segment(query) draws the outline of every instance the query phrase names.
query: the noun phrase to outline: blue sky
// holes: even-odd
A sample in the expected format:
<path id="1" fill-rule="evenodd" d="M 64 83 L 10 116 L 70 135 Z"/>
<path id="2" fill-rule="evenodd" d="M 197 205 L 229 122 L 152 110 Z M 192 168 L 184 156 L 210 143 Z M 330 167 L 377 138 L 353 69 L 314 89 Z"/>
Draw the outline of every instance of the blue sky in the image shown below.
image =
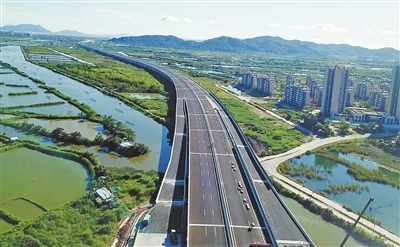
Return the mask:
<path id="1" fill-rule="evenodd" d="M 370 2 L 310 2 L 247 2 L 210 1 L 206 2 L 168 2 L 164 1 L 152 2 L 108 2 L 93 1 L 89 2 L 67 1 L 49 1 L 45 0 L 37 1 L 27 0 L 20 2 L 13 0 L 5 1 L 1 2 L 1 25 L 28 23 L 39 24 L 52 31 L 59 31 L 65 29 L 70 29 L 93 34 L 123 34 L 136 35 L 151 34 L 174 35 L 187 39 L 206 39 L 224 35 L 241 38 L 246 38 L 265 35 L 278 36 L 287 39 L 295 39 L 320 43 L 344 43 L 372 48 L 391 47 L 399 49 L 399 18 L 400 6 L 399 1 L 384 2 L 380 1 Z"/>

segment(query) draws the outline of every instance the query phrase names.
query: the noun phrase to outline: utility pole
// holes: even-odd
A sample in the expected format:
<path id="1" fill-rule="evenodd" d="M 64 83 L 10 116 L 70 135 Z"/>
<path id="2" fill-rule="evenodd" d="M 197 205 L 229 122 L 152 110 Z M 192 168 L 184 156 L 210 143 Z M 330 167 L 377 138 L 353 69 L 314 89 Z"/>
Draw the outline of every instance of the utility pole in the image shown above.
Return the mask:
<path id="1" fill-rule="evenodd" d="M 374 198 L 370 198 L 369 200 L 362 211 L 357 219 L 351 227 L 346 236 L 340 245 L 340 247 L 343 247 L 350 236 L 354 230 L 357 224 L 368 207 L 371 202 L 374 201 Z"/>

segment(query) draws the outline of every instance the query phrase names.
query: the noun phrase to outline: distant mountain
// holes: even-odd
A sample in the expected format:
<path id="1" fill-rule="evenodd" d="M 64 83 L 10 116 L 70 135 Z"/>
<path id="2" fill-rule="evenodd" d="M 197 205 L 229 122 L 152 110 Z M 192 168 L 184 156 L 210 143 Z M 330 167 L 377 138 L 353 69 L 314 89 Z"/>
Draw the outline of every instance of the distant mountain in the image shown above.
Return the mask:
<path id="1" fill-rule="evenodd" d="M 213 51 L 232 52 L 236 53 L 243 52 L 262 52 L 283 55 L 297 55 L 320 56 L 341 56 L 345 57 L 354 56 L 362 58 L 399 59 L 400 52 L 392 48 L 370 49 L 357 46 L 353 46 L 345 44 L 319 44 L 312 42 L 308 42 L 296 40 L 288 40 L 278 37 L 266 36 L 244 39 L 240 39 L 223 36 L 199 42 L 191 40 L 186 40 L 173 36 L 151 35 L 137 36 L 115 38 L 109 41 L 116 43 L 137 46 L 143 46 L 158 47 L 180 49 L 188 49 Z"/>
<path id="2" fill-rule="evenodd" d="M 59 32 L 54 32 L 54 34 L 61 35 L 76 36 L 88 36 L 88 34 L 86 34 L 73 30 L 65 29 L 67 30 L 57 31 Z"/>
<path id="3" fill-rule="evenodd" d="M 21 32 L 40 33 L 52 33 L 51 31 L 46 29 L 39 25 L 29 24 L 21 24 L 17 25 L 6 25 L 0 28 L 3 31 L 8 31 Z"/>

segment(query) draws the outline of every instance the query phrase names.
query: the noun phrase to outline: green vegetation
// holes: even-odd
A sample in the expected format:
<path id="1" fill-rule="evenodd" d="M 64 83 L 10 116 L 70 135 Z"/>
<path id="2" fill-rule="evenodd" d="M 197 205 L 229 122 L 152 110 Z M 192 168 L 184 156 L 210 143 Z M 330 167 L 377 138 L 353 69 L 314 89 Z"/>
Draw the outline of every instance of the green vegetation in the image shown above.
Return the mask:
<path id="1" fill-rule="evenodd" d="M 277 182 L 272 179 L 273 185 L 279 193 L 283 195 L 291 198 L 295 200 L 300 203 L 303 207 L 307 209 L 311 212 L 315 214 L 319 215 L 326 221 L 340 227 L 346 231 L 348 231 L 352 225 L 341 218 L 337 217 L 330 209 L 323 208 L 319 206 L 310 200 L 306 199 L 299 195 L 288 190 L 281 185 Z M 358 227 L 357 226 L 352 235 L 353 238 L 362 243 L 368 246 L 385 247 L 392 246 L 385 243 L 385 238 L 381 235 L 372 235 L 364 230 Z"/>
<path id="2" fill-rule="evenodd" d="M 39 203 L 32 200 L 28 198 L 24 197 L 19 197 L 17 198 L 12 199 L 15 200 L 22 200 L 32 204 L 44 211 L 46 212 L 50 210 L 48 209 L 44 206 Z"/>
<path id="3" fill-rule="evenodd" d="M 24 108 L 44 107 L 48 106 L 61 105 L 66 103 L 63 101 L 59 101 L 57 102 L 52 102 L 40 103 L 28 105 L 20 105 L 16 106 L 4 107 L 1 109 L 3 111 L 19 109 Z"/>
<path id="4" fill-rule="evenodd" d="M 129 97 L 124 93 L 157 93 L 165 95 L 164 86 L 160 83 L 149 73 L 142 69 L 137 68 L 131 65 L 79 48 L 71 49 L 67 48 L 57 47 L 60 51 L 87 61 L 93 62 L 96 66 L 92 66 L 87 64 L 65 64 L 41 63 L 40 65 L 90 86 L 94 87 L 103 93 L 117 98 L 136 110 L 140 111 L 160 123 L 165 124 L 165 119 L 168 114 L 168 104 L 167 100 L 151 100 L 137 99 Z M 44 83 L 38 79 L 36 83 Z M 35 63 L 38 61 L 31 61 Z"/>
<path id="5" fill-rule="evenodd" d="M 146 172 L 129 167 L 124 167 L 122 168 L 108 168 L 110 180 L 112 180 L 106 184 L 111 188 L 121 188 L 114 190 L 115 195 L 119 197 L 129 208 L 133 208 L 135 205 L 139 205 L 148 202 L 150 197 L 154 199 L 156 189 L 157 189 L 159 177 L 156 171 Z"/>
<path id="6" fill-rule="evenodd" d="M 285 161 L 278 166 L 278 172 L 282 174 L 287 176 L 298 177 L 304 177 L 311 180 L 324 180 L 323 176 L 319 175 L 317 170 L 313 167 L 307 166 L 302 163 L 298 166 L 297 167 L 293 167 L 291 166 L 289 161 Z M 299 183 L 302 184 L 304 183 Z"/>
<path id="7" fill-rule="evenodd" d="M 41 215 L 33 220 L 21 223 L 9 231 L 0 235 L 0 241 L 4 247 L 23 246 L 39 247 L 40 246 L 103 246 L 110 245 L 113 237 L 112 234 L 117 226 L 119 221 L 123 219 L 127 213 L 126 207 L 120 206 L 113 210 L 106 207 L 97 207 L 94 202 L 94 192 L 89 194 L 75 201 Z"/>
<path id="8" fill-rule="evenodd" d="M 9 64 L 2 61 L 0 61 L 0 65 L 4 67 L 12 70 L 18 74 L 25 77 L 29 77 L 28 76 L 26 73 L 19 70 L 15 67 L 14 67 Z"/>
<path id="9" fill-rule="evenodd" d="M 350 162 L 342 158 L 330 155 L 324 151 L 316 150 L 316 154 L 327 159 L 340 163 L 348 167 L 347 172 L 347 173 L 353 177 L 357 180 L 362 181 L 369 181 L 374 182 L 391 185 L 391 186 L 396 187 L 398 186 L 398 181 L 395 181 L 389 177 L 386 176 L 382 171 L 378 170 L 370 170 L 354 162 Z"/>
<path id="10" fill-rule="evenodd" d="M 34 54 L 51 55 L 55 55 L 58 54 L 52 51 L 47 47 L 41 46 L 24 46 L 23 49 L 24 53 L 29 54 Z"/>
<path id="11" fill-rule="evenodd" d="M 362 139 L 338 142 L 334 144 L 323 146 L 316 149 L 315 151 L 321 154 L 329 154 L 329 152 L 354 153 L 371 160 L 379 164 L 389 168 L 396 171 L 400 171 L 400 166 L 399 168 L 400 160 L 400 145 L 394 144 L 396 138 L 385 138 L 383 139 Z"/>
<path id="12" fill-rule="evenodd" d="M 21 220 L 17 217 L 7 212 L 1 208 L 0 209 L 0 219 L 2 219 L 9 223 L 13 225 L 17 225 Z"/>
<path id="13" fill-rule="evenodd" d="M 263 150 L 267 150 L 262 155 L 267 155 L 281 153 L 300 145 L 304 137 L 299 131 L 280 121 L 270 118 L 259 117 L 255 111 L 255 108 L 244 103 L 215 86 L 219 81 L 207 78 L 199 77 L 194 79 L 213 93 L 225 104 L 243 130 L 245 134 L 250 140 L 258 155 L 261 155 Z M 262 147 L 258 148 L 257 149 L 257 145 Z"/>
<path id="14" fill-rule="evenodd" d="M 328 187 L 323 189 L 324 192 L 329 194 L 333 194 L 335 195 L 340 194 L 346 192 L 355 192 L 359 194 L 364 190 L 368 191 L 369 193 L 369 187 L 368 185 L 362 186 L 358 184 L 344 184 L 340 185 L 330 184 Z"/>
<path id="15" fill-rule="evenodd" d="M 338 128 L 339 128 L 341 134 L 346 135 L 350 133 L 350 128 L 351 124 L 344 119 L 346 118 L 341 118 L 341 120 L 340 120 Z"/>
<path id="16" fill-rule="evenodd" d="M 113 168 L 107 169 L 99 165 L 94 155 L 87 153 L 83 153 L 72 151 L 63 151 L 64 158 L 71 158 L 64 155 L 66 154 L 73 155 L 78 155 L 83 159 L 90 158 L 86 160 L 94 167 L 98 166 L 103 168 L 95 170 L 89 169 L 97 175 L 107 175 L 107 184 L 117 197 L 119 202 L 116 208 L 112 209 L 107 206 L 97 206 L 94 202 L 94 193 L 90 192 L 83 197 L 67 204 L 59 208 L 51 210 L 30 221 L 22 222 L 12 229 L 0 235 L 0 241 L 4 247 L 23 246 L 79 246 L 83 245 L 94 246 L 105 246 L 110 245 L 113 239 L 113 233 L 119 225 L 118 223 L 127 215 L 128 211 L 127 205 L 131 206 L 149 202 L 156 193 L 157 189 L 158 174 L 153 171 L 151 172 L 139 171 L 132 168 Z M 43 148 L 53 153 L 55 148 Z M 29 142 L 20 141 L 18 145 L 25 145 Z M 97 187 L 97 181 L 92 182 Z M 16 148 L 17 144 L 13 144 Z"/>
<path id="17" fill-rule="evenodd" d="M 116 97 L 120 99 L 122 98 L 130 104 L 136 105 L 136 109 L 149 113 L 151 117 L 153 115 L 163 118 L 167 117 L 168 108 L 166 100 L 160 100 L 149 102 L 146 100 L 133 99 L 130 97 L 125 97 L 122 93 L 156 93 L 165 94 L 163 85 L 156 80 L 151 74 L 142 69 L 137 68 L 128 64 L 79 48 L 70 49 L 68 48 L 57 47 L 56 49 L 68 54 L 94 63 L 96 66 L 85 64 L 62 64 L 44 63 L 40 66 L 44 66 L 56 72 L 67 76 L 91 86 L 95 87 L 103 92 L 107 92 L 108 95 Z M 24 47 L 26 53 L 31 52 Z"/>
<path id="18" fill-rule="evenodd" d="M 2 84 L 9 87 L 24 87 L 29 88 L 30 86 L 29 85 L 15 84 Z"/>
<path id="19" fill-rule="evenodd" d="M 15 96 L 30 95 L 35 95 L 39 93 L 36 91 L 30 91 L 28 92 L 11 92 L 7 95 L 11 96 Z"/>

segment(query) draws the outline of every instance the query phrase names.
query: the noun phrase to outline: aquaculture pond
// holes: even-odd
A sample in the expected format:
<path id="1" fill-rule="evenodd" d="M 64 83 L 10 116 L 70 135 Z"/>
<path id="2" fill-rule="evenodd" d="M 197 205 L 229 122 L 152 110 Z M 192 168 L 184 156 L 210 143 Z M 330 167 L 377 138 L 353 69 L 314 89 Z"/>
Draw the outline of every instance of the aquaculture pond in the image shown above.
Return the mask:
<path id="1" fill-rule="evenodd" d="M 51 138 L 42 137 L 40 136 L 28 135 L 14 128 L 0 124 L 0 132 L 4 133 L 6 136 L 11 137 L 17 137 L 22 140 L 29 140 L 39 142 L 40 144 L 48 146 L 53 144 Z"/>
<path id="2" fill-rule="evenodd" d="M 372 216 L 382 222 L 382 226 L 400 236 L 400 228 L 399 224 L 400 220 L 399 214 L 400 210 L 400 189 L 395 187 L 374 182 L 362 182 L 355 179 L 347 173 L 347 167 L 344 165 L 314 154 L 301 156 L 299 159 L 291 159 L 290 164 L 294 167 L 298 167 L 302 164 L 308 167 L 311 167 L 316 170 L 318 175 L 322 176 L 323 180 L 312 180 L 302 177 L 302 179 L 306 187 L 316 192 L 322 191 L 330 185 L 358 184 L 362 187 L 368 186 L 368 189 L 358 192 L 347 192 L 336 194 L 331 194 L 325 193 L 326 197 L 336 201 L 343 205 L 352 208 L 353 211 L 357 212 L 361 211 L 371 196 L 375 200 L 370 204 L 371 210 L 366 210 L 366 214 Z M 366 168 L 373 170 L 379 169 L 383 171 L 386 176 L 390 176 L 395 181 L 400 181 L 400 174 L 387 170 L 370 161 L 361 158 L 353 154 L 331 153 L 349 161 L 354 162 Z M 296 176 L 291 178 L 294 180 L 300 178 Z"/>
<path id="3" fill-rule="evenodd" d="M 318 215 L 312 213 L 308 210 L 304 208 L 301 204 L 290 198 L 281 195 L 281 197 L 299 222 L 313 241 L 317 246 L 339 246 L 341 242 L 344 238 L 347 233 L 341 228 L 325 221 Z M 351 237 L 347 240 L 346 246 L 356 247 L 365 246 L 358 242 Z"/>
<path id="4" fill-rule="evenodd" d="M 25 122 L 41 126 L 51 131 L 57 128 L 63 128 L 65 132 L 70 133 L 78 131 L 83 135 L 81 136 L 88 138 L 92 140 L 96 137 L 97 134 L 101 134 L 105 131 L 101 124 L 92 122 L 85 120 L 55 120 L 33 119 L 27 119 L 25 120 L 21 120 Z"/>
<path id="5" fill-rule="evenodd" d="M 39 88 L 36 83 L 27 78 L 15 73 L 11 74 L 1 74 L 1 81 L 5 84 L 0 86 L 1 94 L 3 95 L 2 100 L 2 107 L 17 106 L 44 103 L 65 101 L 52 94 L 46 94 L 44 89 Z M 22 95 L 14 96 L 7 95 L 10 93 L 18 93 L 33 92 L 35 91 L 39 94 Z M 19 85 L 25 87 L 18 87 L 13 85 Z"/>
<path id="6" fill-rule="evenodd" d="M 91 182 L 91 178 L 86 168 L 77 162 L 44 154 L 40 152 L 24 148 L 20 148 L 1 153 L 1 159 L 0 166 L 2 174 L 0 181 L 1 185 L 1 193 L 0 202 L 4 210 L 23 220 L 28 220 L 37 216 L 43 212 L 41 208 L 28 200 L 31 200 L 48 209 L 56 208 L 70 201 L 83 196 L 90 187 Z"/>
<path id="7" fill-rule="evenodd" d="M 53 87 L 70 97 L 79 101 L 87 104 L 100 114 L 105 115 L 110 115 L 118 121 L 122 122 L 136 133 L 136 141 L 144 144 L 150 148 L 151 152 L 146 156 L 140 158 L 141 160 L 135 167 L 139 166 L 146 170 L 156 170 L 164 173 L 169 160 L 171 149 L 170 141 L 167 136 L 168 134 L 168 129 L 145 115 L 129 107 L 115 98 L 105 95 L 96 89 L 85 85 L 77 81 L 26 61 L 19 46 L 6 46 L 0 48 L 2 53 L 2 61 L 8 63 L 31 76 L 41 80 L 45 81 L 48 86 Z M 127 166 L 133 166 L 128 159 L 120 159 Z M 58 105 L 53 109 L 58 109 Z"/>

